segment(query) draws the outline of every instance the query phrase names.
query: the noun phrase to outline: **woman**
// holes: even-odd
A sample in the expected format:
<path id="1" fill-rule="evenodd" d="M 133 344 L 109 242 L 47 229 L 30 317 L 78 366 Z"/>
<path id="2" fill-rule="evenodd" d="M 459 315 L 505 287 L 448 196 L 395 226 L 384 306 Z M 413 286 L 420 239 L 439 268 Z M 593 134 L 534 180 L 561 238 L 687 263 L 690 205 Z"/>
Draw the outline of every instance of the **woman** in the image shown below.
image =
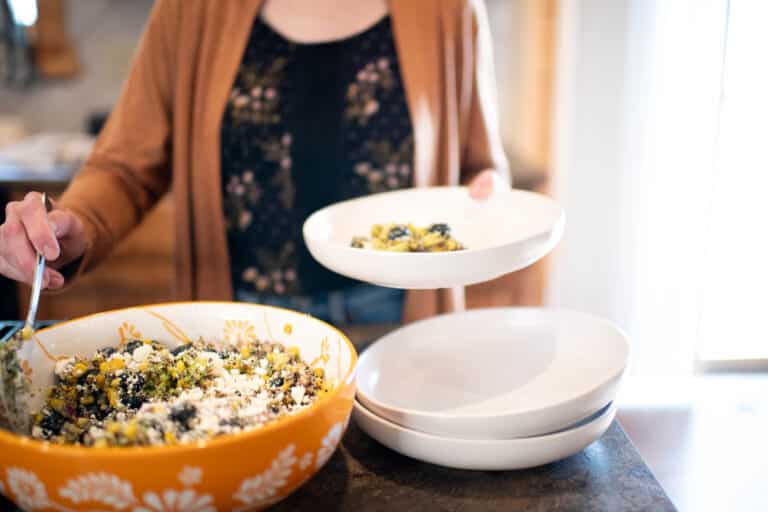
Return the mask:
<path id="1" fill-rule="evenodd" d="M 408 321 L 463 307 L 463 290 L 403 292 L 360 285 L 325 270 L 311 259 L 301 239 L 301 225 L 310 211 L 342 199 L 405 187 L 469 183 L 472 196 L 487 197 L 497 177 L 507 178 L 507 167 L 501 148 L 496 117 L 489 35 L 482 3 L 474 0 L 251 0 L 224 2 L 159 0 L 155 4 L 124 89 L 88 160 L 47 219 L 38 193 L 7 206 L 7 220 L 0 228 L 0 274 L 23 282 L 32 280 L 35 249 L 41 251 L 50 263 L 43 280 L 47 289 L 58 289 L 102 260 L 172 185 L 176 215 L 176 296 L 193 300 L 251 300 L 298 308 L 335 323 L 395 322 Z"/>

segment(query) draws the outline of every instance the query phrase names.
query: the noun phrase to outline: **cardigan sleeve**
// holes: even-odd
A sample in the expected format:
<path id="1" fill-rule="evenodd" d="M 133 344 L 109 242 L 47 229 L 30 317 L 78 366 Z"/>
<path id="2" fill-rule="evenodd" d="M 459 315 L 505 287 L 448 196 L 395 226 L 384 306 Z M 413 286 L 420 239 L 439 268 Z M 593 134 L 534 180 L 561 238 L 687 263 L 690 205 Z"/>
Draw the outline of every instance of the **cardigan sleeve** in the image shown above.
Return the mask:
<path id="1" fill-rule="evenodd" d="M 86 236 L 86 251 L 82 259 L 64 272 L 67 276 L 89 270 L 106 256 L 114 245 L 141 221 L 143 217 L 168 190 L 171 182 L 170 161 L 170 145 L 172 125 L 172 94 L 174 70 L 174 36 L 176 32 L 177 0 L 158 0 L 154 5 L 132 63 L 129 74 L 119 98 L 98 138 L 91 154 L 61 198 L 57 206 L 71 210 L 79 216 L 84 224 Z"/>
<path id="2" fill-rule="evenodd" d="M 482 0 L 467 0 L 464 5 L 462 20 L 462 58 L 468 68 L 463 70 L 468 84 L 468 103 L 466 127 L 463 133 L 461 164 L 461 179 L 464 184 L 484 170 L 494 170 L 507 182 L 511 181 L 509 166 L 502 145 L 498 115 L 498 109 L 491 37 L 485 6 Z"/>

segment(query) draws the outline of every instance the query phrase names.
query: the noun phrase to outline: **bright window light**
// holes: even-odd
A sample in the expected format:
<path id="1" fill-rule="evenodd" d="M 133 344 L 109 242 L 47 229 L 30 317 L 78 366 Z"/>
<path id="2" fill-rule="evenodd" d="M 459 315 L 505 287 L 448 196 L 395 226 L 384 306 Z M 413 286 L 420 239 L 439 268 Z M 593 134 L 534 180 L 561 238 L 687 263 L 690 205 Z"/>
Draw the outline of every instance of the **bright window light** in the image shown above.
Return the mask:
<path id="1" fill-rule="evenodd" d="M 768 116 L 768 101 L 765 92 L 768 87 L 768 68 L 759 64 L 768 45 L 768 34 L 763 23 L 768 15 L 768 3 L 749 0 L 731 0 L 724 66 L 722 110 L 718 148 L 718 173 L 712 207 L 706 276 L 702 288 L 702 307 L 699 328 L 698 357 L 703 360 L 768 359 L 768 330 L 765 323 L 768 285 L 768 238 L 764 227 L 768 212 L 765 192 L 768 187 L 768 156 L 765 138 L 765 121 Z"/>
<path id="2" fill-rule="evenodd" d="M 36 0 L 10 0 L 10 7 L 16 23 L 25 26 L 31 26 L 36 23 L 38 15 L 37 4 Z"/>

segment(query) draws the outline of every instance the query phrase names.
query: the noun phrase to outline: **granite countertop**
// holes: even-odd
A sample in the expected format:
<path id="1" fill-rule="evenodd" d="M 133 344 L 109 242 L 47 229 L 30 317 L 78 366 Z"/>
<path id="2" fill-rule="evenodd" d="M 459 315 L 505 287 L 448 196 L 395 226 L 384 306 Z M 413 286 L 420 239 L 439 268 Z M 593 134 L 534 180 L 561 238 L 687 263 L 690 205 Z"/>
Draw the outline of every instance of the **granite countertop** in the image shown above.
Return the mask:
<path id="1" fill-rule="evenodd" d="M 676 509 L 635 448 L 618 422 L 614 421 L 607 432 L 597 441 L 578 454 L 559 462 L 533 469 L 502 472 L 483 472 L 448 469 L 417 461 L 393 452 L 369 437 L 351 422 L 340 447 L 326 466 L 308 483 L 272 510 L 404 511 L 417 510 L 444 511 L 559 511 L 622 512 L 672 511 Z M 361 350 L 392 327 L 342 329 Z"/>

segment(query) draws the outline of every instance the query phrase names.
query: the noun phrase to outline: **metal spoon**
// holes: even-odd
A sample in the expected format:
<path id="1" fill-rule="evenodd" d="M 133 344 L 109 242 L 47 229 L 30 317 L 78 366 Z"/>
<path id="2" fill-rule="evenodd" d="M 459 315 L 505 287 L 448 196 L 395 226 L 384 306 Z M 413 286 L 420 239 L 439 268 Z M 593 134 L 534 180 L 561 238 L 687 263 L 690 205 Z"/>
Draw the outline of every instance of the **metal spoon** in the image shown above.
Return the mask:
<path id="1" fill-rule="evenodd" d="M 39 303 L 42 287 L 43 276 L 45 268 L 45 258 L 42 253 L 37 252 L 37 258 L 35 271 L 28 313 L 22 333 L 23 339 L 29 339 L 32 335 L 34 331 L 35 319 Z M 52 205 L 46 194 L 42 193 L 42 200 L 46 213 L 51 211 Z"/>

